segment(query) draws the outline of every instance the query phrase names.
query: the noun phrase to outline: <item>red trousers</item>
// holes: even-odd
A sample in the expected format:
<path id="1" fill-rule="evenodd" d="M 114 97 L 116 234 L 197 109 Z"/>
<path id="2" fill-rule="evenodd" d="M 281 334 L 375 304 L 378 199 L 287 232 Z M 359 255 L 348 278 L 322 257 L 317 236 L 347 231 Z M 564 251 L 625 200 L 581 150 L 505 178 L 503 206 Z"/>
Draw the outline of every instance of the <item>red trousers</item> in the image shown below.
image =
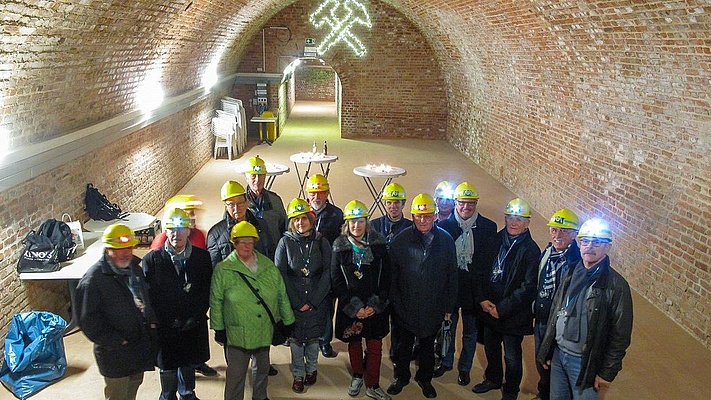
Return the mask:
<path id="1" fill-rule="evenodd" d="M 354 341 L 348 343 L 349 356 L 352 369 L 354 374 L 364 375 L 365 379 L 366 387 L 372 387 L 379 383 L 379 379 L 382 353 L 382 339 L 366 339 L 367 352 L 367 357 L 364 356 L 362 340 Z M 365 360 L 365 372 L 364 369 L 364 358 Z"/>

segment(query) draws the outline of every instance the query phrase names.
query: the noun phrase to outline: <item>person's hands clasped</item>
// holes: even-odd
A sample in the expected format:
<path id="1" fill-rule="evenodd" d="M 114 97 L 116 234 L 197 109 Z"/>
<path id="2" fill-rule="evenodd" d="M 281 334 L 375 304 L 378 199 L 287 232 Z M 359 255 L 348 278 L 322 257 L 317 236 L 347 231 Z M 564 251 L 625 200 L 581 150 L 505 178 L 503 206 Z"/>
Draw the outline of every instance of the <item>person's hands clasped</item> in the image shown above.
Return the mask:
<path id="1" fill-rule="evenodd" d="M 360 319 L 364 319 L 369 317 L 375 313 L 375 311 L 373 307 L 367 306 L 363 308 L 362 308 L 356 313 L 356 317 Z"/>
<path id="2" fill-rule="evenodd" d="M 499 316 L 498 312 L 494 303 L 488 300 L 485 300 L 479 303 L 483 311 L 490 314 L 490 315 L 498 320 Z"/>

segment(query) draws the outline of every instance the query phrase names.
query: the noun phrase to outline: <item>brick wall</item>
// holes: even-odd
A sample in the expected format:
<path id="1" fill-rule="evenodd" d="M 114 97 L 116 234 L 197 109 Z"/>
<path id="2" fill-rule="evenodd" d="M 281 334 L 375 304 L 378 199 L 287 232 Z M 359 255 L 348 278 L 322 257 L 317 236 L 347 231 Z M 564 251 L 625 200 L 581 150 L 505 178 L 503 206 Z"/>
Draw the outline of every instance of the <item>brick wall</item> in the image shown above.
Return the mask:
<path id="1" fill-rule="evenodd" d="M 65 282 L 20 281 L 15 271 L 16 261 L 23 247 L 20 241 L 30 229 L 36 228 L 48 217 L 58 218 L 66 211 L 76 220 L 85 221 L 89 219 L 83 208 L 86 183 L 92 182 L 113 202 L 117 203 L 126 211 L 154 213 L 163 207 L 164 201 L 184 186 L 187 182 L 212 155 L 213 140 L 209 127 L 214 108 L 214 98 L 198 104 L 83 157 L 13 188 L 0 192 L 0 300 L 0 331 L 4 332 L 15 312 L 31 310 L 49 310 L 69 319 L 67 290 Z"/>
<path id="2" fill-rule="evenodd" d="M 314 101 L 335 102 L 336 75 L 334 69 L 318 68 L 308 68 L 301 67 L 295 73 L 296 101 Z"/>

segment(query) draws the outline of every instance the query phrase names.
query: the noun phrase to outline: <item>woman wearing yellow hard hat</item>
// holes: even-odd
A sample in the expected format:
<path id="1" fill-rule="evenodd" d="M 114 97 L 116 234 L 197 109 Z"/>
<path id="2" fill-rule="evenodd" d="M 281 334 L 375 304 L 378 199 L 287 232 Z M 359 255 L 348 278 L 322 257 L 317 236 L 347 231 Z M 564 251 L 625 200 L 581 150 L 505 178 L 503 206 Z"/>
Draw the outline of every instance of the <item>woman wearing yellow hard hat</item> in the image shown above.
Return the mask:
<path id="1" fill-rule="evenodd" d="M 225 386 L 225 398 L 243 398 L 247 371 L 251 357 L 256 368 L 252 385 L 253 391 L 251 398 L 260 399 L 267 398 L 267 383 L 270 364 L 269 352 L 274 330 L 272 319 L 276 322 L 281 321 L 286 325 L 294 324 L 294 316 L 290 305 L 282 275 L 271 260 L 254 249 L 255 242 L 260 238 L 255 226 L 245 220 L 235 224 L 230 231 L 230 239 L 234 249 L 225 259 L 217 264 L 213 273 L 210 298 L 210 324 L 215 333 L 215 340 L 226 347 L 227 367 Z"/>
<path id="2" fill-rule="evenodd" d="M 292 363 L 293 379 L 292 390 L 297 393 L 302 393 L 307 385 L 316 384 L 319 352 L 319 340 L 327 326 L 327 321 L 330 316 L 330 275 L 331 247 L 327 239 L 317 234 L 315 230 L 315 214 L 305 200 L 296 198 L 287 205 L 287 213 L 289 220 L 288 230 L 280 240 L 275 255 L 275 263 L 283 275 L 292 309 L 296 318 L 294 333 L 289 339 Z"/>

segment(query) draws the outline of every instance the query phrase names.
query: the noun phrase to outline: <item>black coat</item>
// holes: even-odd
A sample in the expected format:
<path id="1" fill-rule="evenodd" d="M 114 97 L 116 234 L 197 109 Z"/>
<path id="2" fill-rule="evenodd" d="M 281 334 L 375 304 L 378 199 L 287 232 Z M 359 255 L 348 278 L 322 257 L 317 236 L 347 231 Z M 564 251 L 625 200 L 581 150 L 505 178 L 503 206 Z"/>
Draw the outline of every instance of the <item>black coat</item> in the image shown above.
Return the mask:
<path id="1" fill-rule="evenodd" d="M 325 238 L 320 237 L 316 238 L 316 233 L 303 237 L 287 231 L 280 241 L 275 256 L 275 263 L 281 273 L 285 283 L 287 293 L 295 318 L 293 338 L 301 342 L 305 342 L 323 335 L 328 319 L 332 317 L 329 311 L 332 300 L 330 293 L 331 288 L 330 275 L 331 246 Z M 312 308 L 304 312 L 298 310 L 307 303 Z M 305 261 L 308 257 L 308 276 L 301 270 L 306 267 Z"/>
<path id="2" fill-rule="evenodd" d="M 529 229 L 521 234 L 506 258 L 503 267 L 503 281 L 505 286 L 502 296 L 496 293 L 490 280 L 491 273 L 500 247 L 507 232 L 505 227 L 493 238 L 489 260 L 482 269 L 474 273 L 481 289 L 475 301 L 477 305 L 487 299 L 495 304 L 499 315 L 498 320 L 478 307 L 475 308 L 476 314 L 480 321 L 496 332 L 512 335 L 533 335 L 533 319 L 532 304 L 536 297 L 537 283 L 538 261 L 540 257 L 540 249 L 531 236 Z"/>
<path id="3" fill-rule="evenodd" d="M 610 266 L 608 256 L 600 262 L 600 273 L 590 289 L 586 293 L 586 303 L 588 319 L 588 332 L 582 355 L 581 368 L 576 385 L 584 388 L 593 387 L 596 375 L 611 383 L 622 368 L 622 361 L 630 344 L 633 324 L 633 306 L 630 288 L 626 280 Z M 561 308 L 563 300 L 567 297 L 567 291 L 574 268 L 585 268 L 580 261 L 575 267 L 568 268 L 562 287 L 557 291 L 549 318 L 550 322 L 537 355 L 537 362 L 544 363 L 551 360 L 555 346 L 557 310 Z"/>
<path id="4" fill-rule="evenodd" d="M 157 322 L 150 303 L 145 280 L 143 286 L 143 295 L 145 305 L 144 314 L 137 308 L 132 294 L 128 286 L 128 277 L 115 274 L 111 268 L 105 255 L 88 270 L 79 282 L 76 291 L 76 304 L 80 327 L 87 338 L 94 343 L 94 354 L 101 375 L 110 378 L 121 378 L 145 371 L 153 371 L 155 363 L 155 353 L 154 330 L 149 327 Z M 144 280 L 144 275 L 139 265 L 140 259 L 135 256 L 130 267 L 139 279 Z M 129 343 L 122 344 L 124 340 Z"/>
<path id="5" fill-rule="evenodd" d="M 159 351 L 156 364 L 162 369 L 169 370 L 184 366 L 206 362 L 210 357 L 207 319 L 212 271 L 210 256 L 207 251 L 193 246 L 191 254 L 186 263 L 184 276 L 178 275 L 168 252 L 162 248 L 154 250 L 144 256 L 142 264 L 149 287 L 149 295 L 159 322 L 158 331 Z"/>
<path id="6" fill-rule="evenodd" d="M 335 240 L 341 233 L 341 227 L 344 221 L 343 217 L 343 213 L 341 209 L 331 203 L 327 202 L 323 209 L 317 213 L 317 217 L 315 223 L 315 230 L 320 233 L 321 236 L 326 238 L 331 246 Z"/>
<path id="7" fill-rule="evenodd" d="M 457 306 L 468 311 L 473 311 L 478 304 L 475 304 L 476 293 L 481 290 L 474 279 L 474 271 L 483 268 L 488 259 L 487 255 L 491 253 L 492 241 L 497 232 L 497 227 L 496 223 L 478 213 L 476 221 L 476 227 L 472 229 L 474 242 L 474 253 L 471 261 L 468 266 L 468 270 L 459 269 L 459 285 Z M 463 232 L 455 218 L 453 217 L 439 223 L 438 226 L 449 233 L 455 241 L 461 236 Z"/>
<path id="8" fill-rule="evenodd" d="M 390 299 L 392 304 L 393 321 L 419 337 L 427 337 L 435 334 L 439 329 L 446 313 L 450 313 L 454 309 L 457 298 L 458 278 L 455 244 L 450 235 L 445 231 L 434 226 L 432 230 L 434 237 L 429 250 L 426 254 L 422 235 L 414 225 L 396 236 L 390 244 L 389 253 L 392 270 Z"/>
<path id="9" fill-rule="evenodd" d="M 387 215 L 371 220 L 370 223 L 372 230 L 376 231 L 383 235 L 388 243 L 398 234 L 403 230 L 411 226 L 412 226 L 413 222 L 403 216 L 400 220 L 394 223 L 390 222 Z"/>
<path id="10" fill-rule="evenodd" d="M 373 257 L 373 261 L 367 264 L 363 263 L 360 270 L 361 276 L 360 280 L 356 275 L 357 267 L 353 261 L 353 250 L 347 236 L 343 235 L 336 239 L 334 243 L 331 271 L 332 277 L 332 291 L 338 299 L 338 308 L 336 314 L 335 335 L 340 341 L 349 342 L 364 339 L 383 339 L 389 332 L 389 295 L 391 274 L 385 239 L 382 235 L 372 229 L 368 234 L 368 239 Z M 356 318 L 356 312 L 369 305 L 376 313 L 365 319 Z"/>
<path id="11" fill-rule="evenodd" d="M 210 255 L 213 269 L 218 263 L 226 258 L 234 249 L 233 245 L 230 240 L 230 233 L 231 229 L 238 221 L 234 220 L 225 210 L 222 220 L 211 227 L 207 236 L 207 249 Z M 260 238 L 255 244 L 255 249 L 272 260 L 274 259 L 274 253 L 276 246 L 276 242 L 272 242 L 271 236 L 264 220 L 255 216 L 251 211 L 247 210 L 245 220 L 255 226 L 259 234 Z"/>
<path id="12" fill-rule="evenodd" d="M 545 272 L 545 267 L 551 252 L 555 250 L 550 242 L 542 254 L 539 263 L 537 291 L 537 295 L 534 305 L 534 316 L 538 324 L 539 323 L 547 324 L 552 303 L 552 299 L 540 297 L 543 287 L 545 279 Z M 565 261 L 561 269 L 557 274 L 556 279 L 557 284 L 555 290 L 559 288 L 568 269 L 575 266 L 581 259 L 580 249 L 574 239 L 564 254 Z"/>

